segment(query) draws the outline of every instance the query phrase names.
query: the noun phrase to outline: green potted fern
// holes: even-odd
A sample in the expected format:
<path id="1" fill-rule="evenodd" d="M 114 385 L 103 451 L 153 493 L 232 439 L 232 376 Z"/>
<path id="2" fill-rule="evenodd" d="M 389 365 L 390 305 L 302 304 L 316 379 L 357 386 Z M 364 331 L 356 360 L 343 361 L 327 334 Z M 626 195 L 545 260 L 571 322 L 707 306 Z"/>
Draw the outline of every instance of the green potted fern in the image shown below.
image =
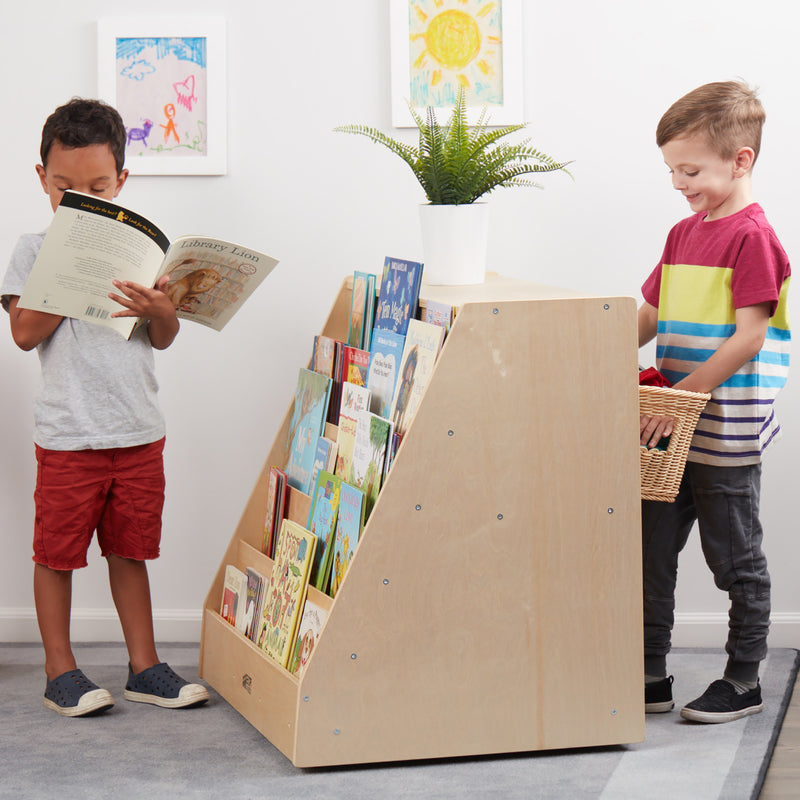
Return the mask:
<path id="1" fill-rule="evenodd" d="M 499 187 L 543 187 L 525 175 L 565 170 L 568 162 L 559 162 L 529 146 L 529 139 L 516 143 L 506 142 L 506 137 L 527 127 L 524 123 L 490 129 L 486 108 L 473 128 L 468 125 L 465 94 L 461 89 L 447 124 L 440 124 L 433 108 L 427 108 L 424 119 L 410 104 L 410 111 L 419 130 L 419 145 L 415 147 L 392 138 L 376 128 L 363 125 L 338 126 L 334 131 L 361 135 L 386 147 L 410 167 L 430 202 L 421 206 L 420 213 L 425 261 L 424 276 L 428 283 L 449 284 L 481 283 L 485 278 L 488 231 L 488 205 L 480 200 Z"/>

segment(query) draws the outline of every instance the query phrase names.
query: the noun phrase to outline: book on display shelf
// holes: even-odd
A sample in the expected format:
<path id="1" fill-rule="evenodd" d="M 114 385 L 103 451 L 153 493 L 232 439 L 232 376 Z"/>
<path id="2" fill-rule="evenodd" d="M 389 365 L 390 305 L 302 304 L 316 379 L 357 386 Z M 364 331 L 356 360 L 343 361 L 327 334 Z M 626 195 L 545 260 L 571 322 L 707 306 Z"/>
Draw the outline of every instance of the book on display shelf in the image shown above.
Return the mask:
<path id="1" fill-rule="evenodd" d="M 445 330 L 445 334 L 448 333 L 453 322 L 455 310 L 452 305 L 442 302 L 430 300 L 426 300 L 422 321 L 432 324 L 442 326 Z"/>
<path id="2" fill-rule="evenodd" d="M 330 595 L 335 596 L 343 580 L 360 539 L 360 535 L 364 525 L 365 496 L 363 491 L 346 483 L 341 483 L 338 516 L 334 540 L 333 559 L 331 572 Z"/>
<path id="3" fill-rule="evenodd" d="M 264 533 L 262 545 L 262 552 L 271 557 L 276 533 L 279 529 L 283 514 L 284 487 L 286 480 L 286 475 L 284 471 L 276 466 L 271 466 L 268 473 L 268 483 L 267 502 L 264 526 Z"/>
<path id="4" fill-rule="evenodd" d="M 387 449 L 393 430 L 392 422 L 371 412 L 365 411 L 360 414 L 357 423 L 351 470 L 346 480 L 364 492 L 365 498 L 365 519 L 368 519 L 376 501 L 383 481 Z"/>
<path id="5" fill-rule="evenodd" d="M 318 640 L 329 611 L 329 606 L 325 607 L 317 600 L 307 596 L 305 601 L 288 667 L 289 672 L 300 678 Z"/>
<path id="6" fill-rule="evenodd" d="M 365 387 L 346 382 L 342 386 L 341 401 L 337 434 L 337 456 L 335 473 L 346 480 L 351 471 L 357 424 L 360 414 L 369 409 L 370 391 Z"/>
<path id="7" fill-rule="evenodd" d="M 367 381 L 367 388 L 371 391 L 370 410 L 379 415 L 388 418 L 391 412 L 391 406 L 403 351 L 405 337 L 393 331 L 378 329 L 373 331 Z"/>
<path id="8" fill-rule="evenodd" d="M 423 266 L 421 263 L 397 258 L 386 257 L 384 264 L 374 324 L 375 329 L 392 330 L 402 335 L 406 334 L 409 320 L 416 317 Z"/>
<path id="9" fill-rule="evenodd" d="M 227 622 L 239 628 L 245 615 L 245 601 L 247 580 L 245 574 L 234 566 L 230 564 L 226 566 L 222 601 L 220 609 L 220 614 Z"/>
<path id="10" fill-rule="evenodd" d="M 305 368 L 300 368 L 295 394 L 294 406 L 287 437 L 286 448 L 288 456 L 285 471 L 290 486 L 308 494 L 311 487 L 311 482 L 318 437 L 324 433 L 331 387 L 331 379 L 321 374 Z"/>
<path id="11" fill-rule="evenodd" d="M 409 324 L 391 410 L 391 420 L 395 427 L 395 431 L 402 437 L 413 419 L 431 375 L 444 338 L 444 328 L 412 318 Z"/>
<path id="12" fill-rule="evenodd" d="M 267 580 L 259 571 L 251 567 L 246 567 L 245 572 L 247 582 L 244 629 L 244 634 L 252 640 L 256 638 L 258 622 L 263 612 L 263 605 Z"/>
<path id="13" fill-rule="evenodd" d="M 303 527 L 289 519 L 284 519 L 278 536 L 273 567 L 260 621 L 257 642 L 270 656 L 282 666 L 287 666 L 308 583 L 310 570 L 317 542 L 316 537 Z"/>
<path id="14" fill-rule="evenodd" d="M 337 476 L 324 471 L 319 474 L 312 498 L 312 503 L 306 528 L 317 537 L 318 541 L 314 561 L 311 568 L 310 583 L 320 591 L 326 591 L 329 582 L 331 557 L 340 501 L 341 479 Z"/>
<path id="15" fill-rule="evenodd" d="M 330 378 L 333 378 L 335 356 L 336 340 L 331 337 L 320 335 L 316 335 L 314 339 L 311 364 L 311 369 Z"/>
<path id="16" fill-rule="evenodd" d="M 368 281 L 367 273 L 355 271 L 353 277 L 353 285 L 349 320 L 347 344 L 357 348 L 362 348 L 366 319 L 366 312 Z"/>

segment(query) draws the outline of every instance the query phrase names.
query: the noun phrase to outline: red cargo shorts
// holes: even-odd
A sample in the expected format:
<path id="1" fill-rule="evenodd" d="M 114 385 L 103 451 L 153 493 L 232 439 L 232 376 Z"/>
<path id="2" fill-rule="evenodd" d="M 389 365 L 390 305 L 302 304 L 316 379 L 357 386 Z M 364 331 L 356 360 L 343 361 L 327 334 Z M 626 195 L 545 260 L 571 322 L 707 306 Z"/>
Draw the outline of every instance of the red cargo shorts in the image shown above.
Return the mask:
<path id="1" fill-rule="evenodd" d="M 88 549 L 95 529 L 102 556 L 114 555 L 135 560 L 158 558 L 165 484 L 163 464 L 164 438 L 158 441 L 138 446 L 97 450 L 57 451 L 36 447 L 38 469 L 35 493 L 34 562 L 58 570 L 70 570 L 87 566 Z"/>

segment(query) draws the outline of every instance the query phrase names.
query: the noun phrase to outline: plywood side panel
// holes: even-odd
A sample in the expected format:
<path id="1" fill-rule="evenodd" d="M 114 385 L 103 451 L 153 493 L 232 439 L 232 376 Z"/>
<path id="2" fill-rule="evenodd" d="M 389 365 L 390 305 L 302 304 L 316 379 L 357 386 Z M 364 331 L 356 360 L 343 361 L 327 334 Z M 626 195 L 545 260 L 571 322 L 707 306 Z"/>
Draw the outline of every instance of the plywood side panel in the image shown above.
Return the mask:
<path id="1" fill-rule="evenodd" d="M 581 746 L 640 740 L 644 732 L 642 692 L 635 310 L 633 299 L 582 299 L 466 305 L 459 314 L 416 418 L 402 446 L 302 683 L 296 764 L 304 766 Z"/>

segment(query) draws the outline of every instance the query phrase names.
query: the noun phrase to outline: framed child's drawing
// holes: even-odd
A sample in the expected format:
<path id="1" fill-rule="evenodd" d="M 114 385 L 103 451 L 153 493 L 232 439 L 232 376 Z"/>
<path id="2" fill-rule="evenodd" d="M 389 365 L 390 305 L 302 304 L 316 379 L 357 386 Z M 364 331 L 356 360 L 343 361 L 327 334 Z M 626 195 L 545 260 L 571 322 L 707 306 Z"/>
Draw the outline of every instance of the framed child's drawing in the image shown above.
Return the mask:
<path id="1" fill-rule="evenodd" d="M 127 131 L 126 166 L 132 174 L 222 174 L 226 173 L 225 50 L 225 21 L 220 18 L 179 18 L 142 16 L 134 18 L 107 18 L 98 21 L 98 96 L 118 108 Z"/>
<path id="2" fill-rule="evenodd" d="M 414 127 L 414 122 L 408 107 L 410 103 L 423 117 L 427 106 L 439 109 L 439 120 L 444 123 L 443 111 L 452 108 L 460 87 L 465 88 L 469 122 L 474 123 L 485 106 L 491 126 L 522 123 L 522 77 L 521 0 L 391 0 L 392 118 L 394 127 Z"/>

